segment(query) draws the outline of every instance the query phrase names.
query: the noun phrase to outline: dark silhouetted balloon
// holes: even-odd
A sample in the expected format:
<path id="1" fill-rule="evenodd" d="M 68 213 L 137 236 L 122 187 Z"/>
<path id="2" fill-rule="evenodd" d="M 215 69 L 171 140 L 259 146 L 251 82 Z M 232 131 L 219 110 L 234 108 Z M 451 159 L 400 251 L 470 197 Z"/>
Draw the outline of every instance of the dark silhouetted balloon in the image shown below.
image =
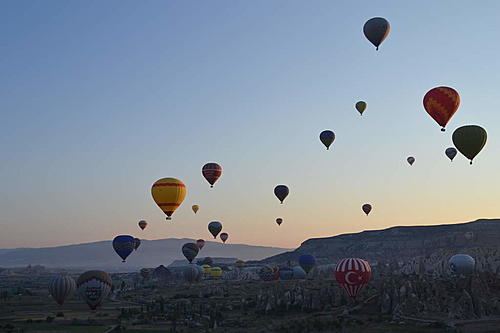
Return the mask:
<path id="1" fill-rule="evenodd" d="M 277 218 L 276 221 L 277 224 L 280 225 L 282 224 L 283 220 L 282 218 Z"/>
<path id="2" fill-rule="evenodd" d="M 129 235 L 120 235 L 115 237 L 112 244 L 115 251 L 122 259 L 123 262 L 125 262 L 126 258 L 134 251 L 135 247 L 135 238 Z"/>
<path id="3" fill-rule="evenodd" d="M 450 147 L 445 150 L 445 152 L 446 156 L 451 160 L 449 161 L 453 161 L 454 158 L 457 154 L 457 150 L 455 148 L 451 147 Z"/>
<path id="4" fill-rule="evenodd" d="M 277 185 L 274 189 L 274 193 L 276 197 L 280 200 L 281 204 L 283 203 L 284 199 L 288 196 L 289 192 L 289 190 L 287 186 L 285 185 Z"/>
<path id="5" fill-rule="evenodd" d="M 222 225 L 220 222 L 216 221 L 213 221 L 208 224 L 208 228 L 209 232 L 213 235 L 214 239 L 215 239 L 222 229 Z"/>
<path id="6" fill-rule="evenodd" d="M 309 273 L 314 267 L 316 263 L 316 260 L 314 256 L 310 254 L 304 254 L 299 257 L 299 264 L 302 269 L 307 273 Z"/>
<path id="7" fill-rule="evenodd" d="M 134 250 L 136 250 L 140 247 L 141 243 L 141 240 L 137 238 L 133 239 L 135 240 Z"/>
<path id="8" fill-rule="evenodd" d="M 146 228 L 147 224 L 147 222 L 143 220 L 142 220 L 138 222 L 139 227 L 143 230 Z"/>
<path id="9" fill-rule="evenodd" d="M 199 248 L 197 244 L 193 243 L 185 243 L 182 247 L 182 252 L 186 259 L 191 263 L 192 261 L 197 255 L 199 251 Z"/>
<path id="10" fill-rule="evenodd" d="M 470 165 L 472 162 L 475 157 L 482 150 L 486 143 L 487 139 L 487 134 L 486 130 L 479 126 L 475 125 L 467 125 L 458 128 L 455 130 L 452 136 L 453 143 L 460 153 L 462 153 L 466 158 L 470 160 Z"/>
<path id="11" fill-rule="evenodd" d="M 211 186 L 212 188 L 215 183 L 220 177 L 222 173 L 222 168 L 219 164 L 215 163 L 208 163 L 203 166 L 202 170 L 202 174 Z"/>
<path id="12" fill-rule="evenodd" d="M 361 116 L 366 109 L 367 105 L 367 103 L 363 101 L 362 101 L 358 101 L 355 105 L 356 110 L 360 113 Z"/>
<path id="13" fill-rule="evenodd" d="M 388 35 L 390 31 L 390 26 L 389 22 L 385 19 L 380 17 L 376 17 L 369 20 L 364 24 L 363 31 L 366 38 L 378 49 L 381 43 L 385 40 Z"/>
<path id="14" fill-rule="evenodd" d="M 475 262 L 474 258 L 469 255 L 465 254 L 457 254 L 452 256 L 449 260 L 449 266 L 451 270 L 454 274 L 460 275 L 460 274 L 464 275 L 468 275 L 473 273 L 475 269 Z"/>
<path id="15" fill-rule="evenodd" d="M 202 239 L 198 239 L 196 242 L 196 243 L 198 246 L 200 250 L 204 247 L 205 243 L 206 242 Z"/>
<path id="16" fill-rule="evenodd" d="M 220 237 L 223 243 L 225 243 L 229 236 L 228 234 L 224 232 L 225 233 L 222 233 L 221 232 Z"/>
<path id="17" fill-rule="evenodd" d="M 415 163 L 415 158 L 411 156 L 407 158 L 407 162 L 411 165 L 413 165 L 414 161 Z"/>
<path id="18" fill-rule="evenodd" d="M 329 130 L 326 130 L 320 133 L 320 140 L 325 146 L 328 151 L 330 146 L 334 141 L 335 139 L 335 133 Z"/>
<path id="19" fill-rule="evenodd" d="M 69 296 L 74 292 L 76 288 L 76 284 L 74 279 L 67 275 L 59 275 L 51 280 L 49 284 L 49 293 L 53 298 L 59 305 L 63 305 L 65 299 Z"/>
<path id="20" fill-rule="evenodd" d="M 98 307 L 107 296 L 111 290 L 112 286 L 112 281 L 109 275 L 105 271 L 91 270 L 93 271 L 88 271 L 80 275 L 76 283 L 77 289 L 79 294 L 86 302 L 91 309 L 94 310 Z"/>
<path id="21" fill-rule="evenodd" d="M 371 211 L 372 210 L 372 206 L 369 204 L 364 204 L 362 207 L 363 212 L 368 216 L 368 215 Z"/>

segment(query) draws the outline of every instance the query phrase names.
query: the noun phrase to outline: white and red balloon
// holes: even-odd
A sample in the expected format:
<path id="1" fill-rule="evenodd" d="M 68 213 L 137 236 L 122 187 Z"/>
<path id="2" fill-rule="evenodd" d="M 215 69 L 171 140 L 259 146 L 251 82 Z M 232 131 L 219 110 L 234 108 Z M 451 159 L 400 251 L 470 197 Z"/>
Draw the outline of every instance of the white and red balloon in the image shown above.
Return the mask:
<path id="1" fill-rule="evenodd" d="M 358 294 L 368 283 L 371 277 L 371 268 L 367 261 L 357 258 L 345 258 L 340 261 L 336 266 L 334 272 L 336 280 L 349 296 L 355 298 Z"/>

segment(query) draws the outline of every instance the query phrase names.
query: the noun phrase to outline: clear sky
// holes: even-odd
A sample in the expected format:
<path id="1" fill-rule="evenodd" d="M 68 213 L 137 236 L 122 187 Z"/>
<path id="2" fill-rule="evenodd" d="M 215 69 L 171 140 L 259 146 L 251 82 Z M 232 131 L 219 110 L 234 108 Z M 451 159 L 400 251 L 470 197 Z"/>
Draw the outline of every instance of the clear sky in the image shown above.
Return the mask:
<path id="1" fill-rule="evenodd" d="M 207 222 L 221 220 L 230 242 L 295 247 L 308 238 L 402 225 L 453 223 L 484 217 L 500 217 L 499 141 L 500 46 L 498 42 L 500 1 L 443 1 L 142 1 L 6 0 L 0 2 L 0 248 L 55 245 L 110 239 L 120 233 L 145 238 L 187 237 L 208 239 Z M 451 162 L 443 155 L 455 128 L 465 124 L 479 124 L 489 132 L 488 142 L 471 167 L 462 155 Z M 423 110 L 422 99 L 427 90 L 440 85 L 453 86 L 461 95 L 461 105 L 445 133 Z M 186 199 L 169 223 L 151 199 L 150 185 L 161 177 L 177 177 L 189 187 Z M 362 35 L 363 22 L 374 16 L 388 18 L 392 31 L 378 52 Z M 202 164 L 212 161 L 220 163 L 225 171 L 213 190 L 201 176 Z M 323 129 L 332 129 L 337 137 L 330 151 L 326 151 L 317 137 Z M 276 184 L 287 184 L 292 192 L 281 206 L 272 193 Z M 369 105 L 362 119 L 353 107 L 357 100 L 365 100 Z M 369 217 L 364 216 L 360 206 L 367 201 L 375 207 Z M 141 218 L 150 223 L 145 232 L 136 227 Z M 405 161 L 410 154 L 417 159 L 411 168 Z M 202 207 L 196 216 L 189 207 L 196 203 Z M 275 217 L 283 217 L 284 223 L 278 228 Z"/>

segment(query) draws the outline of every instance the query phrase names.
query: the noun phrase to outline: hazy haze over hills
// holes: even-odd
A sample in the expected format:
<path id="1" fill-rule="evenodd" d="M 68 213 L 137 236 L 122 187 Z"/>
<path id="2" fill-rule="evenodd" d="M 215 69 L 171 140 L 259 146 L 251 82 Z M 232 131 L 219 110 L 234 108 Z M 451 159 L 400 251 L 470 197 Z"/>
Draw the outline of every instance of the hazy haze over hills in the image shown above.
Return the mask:
<path id="1" fill-rule="evenodd" d="M 184 258 L 181 252 L 181 248 L 184 243 L 194 241 L 190 239 L 171 239 L 141 240 L 141 246 L 128 257 L 126 263 L 122 263 L 120 258 L 113 249 L 111 241 L 103 241 L 63 246 L 42 248 L 32 248 L 0 249 L 0 267 L 16 267 L 40 264 L 48 267 L 67 268 L 75 268 L 102 269 L 110 271 L 132 271 L 144 267 L 155 267 L 162 264 L 166 266 L 175 260 Z M 197 257 L 201 258 L 206 256 L 217 257 L 231 257 L 246 260 L 259 260 L 282 252 L 289 249 L 269 247 L 213 242 L 207 241 Z"/>

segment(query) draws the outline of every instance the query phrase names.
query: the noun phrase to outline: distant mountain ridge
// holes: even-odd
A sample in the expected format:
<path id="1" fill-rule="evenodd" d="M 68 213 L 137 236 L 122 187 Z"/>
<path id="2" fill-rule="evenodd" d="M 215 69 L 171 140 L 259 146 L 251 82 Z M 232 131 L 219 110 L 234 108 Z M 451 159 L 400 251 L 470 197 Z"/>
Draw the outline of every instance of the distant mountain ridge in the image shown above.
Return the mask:
<path id="1" fill-rule="evenodd" d="M 278 264 L 283 264 L 289 261 L 297 262 L 300 255 L 308 253 L 315 256 L 319 264 L 333 264 L 346 257 L 356 257 L 363 258 L 372 263 L 389 262 L 403 263 L 408 262 L 422 262 L 431 257 L 445 259 L 451 254 L 471 252 L 483 257 L 476 258 L 489 270 L 495 271 L 500 264 L 495 264 L 492 258 L 500 248 L 500 219 L 481 219 L 471 222 L 440 225 L 418 226 L 400 226 L 379 230 L 372 230 L 323 238 L 315 238 L 304 241 L 298 249 L 264 259 L 261 263 Z"/>
<path id="2" fill-rule="evenodd" d="M 141 247 L 129 256 L 126 263 L 122 263 L 120 259 L 113 249 L 111 240 L 54 247 L 34 248 L 0 249 L 0 267 L 21 267 L 29 265 L 42 265 L 50 268 L 93 269 L 101 269 L 109 271 L 135 271 L 143 267 L 155 267 L 161 265 L 167 266 L 175 260 L 184 259 L 180 249 L 185 242 L 194 242 L 194 239 L 177 239 L 171 238 L 156 240 L 141 240 Z M 215 257 L 234 257 L 244 260 L 258 260 L 289 250 L 284 248 L 256 246 L 241 244 L 223 244 L 219 242 L 206 241 L 205 245 L 199 254 L 198 259 L 206 256 Z"/>

